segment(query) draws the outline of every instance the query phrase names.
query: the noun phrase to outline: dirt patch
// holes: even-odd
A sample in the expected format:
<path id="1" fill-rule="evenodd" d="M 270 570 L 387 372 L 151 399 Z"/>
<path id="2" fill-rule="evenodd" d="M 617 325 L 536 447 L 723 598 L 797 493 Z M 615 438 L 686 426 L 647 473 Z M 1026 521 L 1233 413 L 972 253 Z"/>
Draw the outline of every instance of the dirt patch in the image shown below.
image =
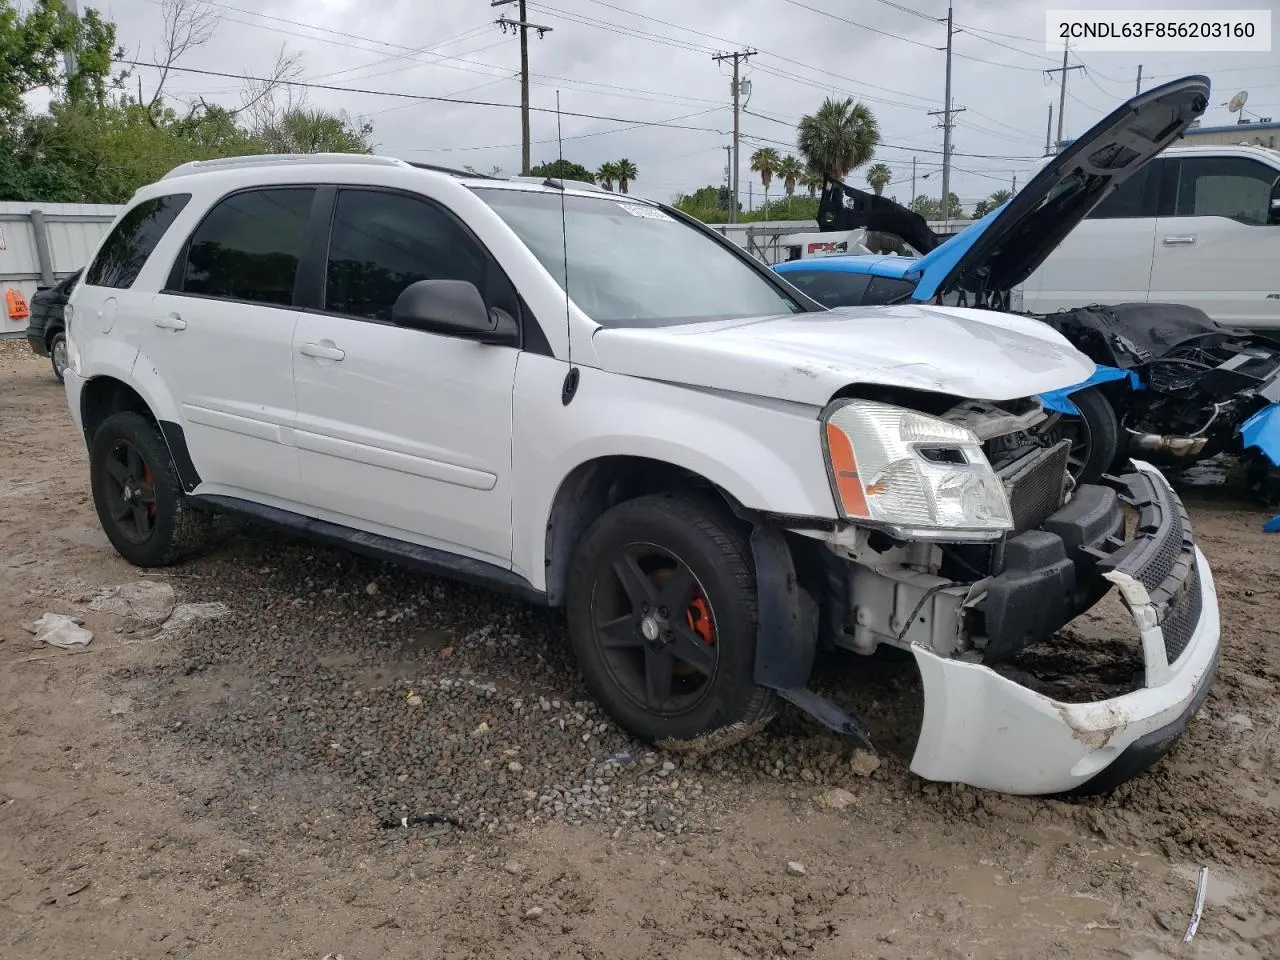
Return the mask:
<path id="1" fill-rule="evenodd" d="M 919 684 L 909 658 L 829 657 L 818 665 L 823 688 L 868 721 L 882 756 L 878 767 L 789 708 L 757 736 L 708 758 L 648 752 L 619 733 L 589 703 L 573 668 L 558 615 L 297 542 L 232 528 L 202 558 L 162 574 L 178 605 L 224 603 L 229 613 L 164 634 L 125 605 L 92 603 L 104 590 L 143 579 L 104 544 L 87 492 L 85 456 L 56 381 L 21 342 L 0 342 L 0 799 L 0 956 L 27 960 L 126 957 L 564 958 L 907 957 L 1272 957 L 1280 955 L 1280 721 L 1275 708 L 1280 661 L 1276 541 L 1260 533 L 1262 513 L 1219 492 L 1187 495 L 1198 537 L 1217 575 L 1224 627 L 1223 667 L 1205 710 L 1159 767 L 1106 798 L 1075 802 L 1009 797 L 923 783 L 906 770 L 918 723 Z M 1108 614 L 1034 666 L 1047 684 L 1077 685 L 1113 622 Z M 48 611 L 81 617 L 95 638 L 85 651 L 36 650 L 22 626 Z M 1211 867 L 1208 907 L 1194 943 L 1179 948 L 1201 863 Z M 1133 650 L 1117 645 L 1092 683 L 1120 685 Z"/>

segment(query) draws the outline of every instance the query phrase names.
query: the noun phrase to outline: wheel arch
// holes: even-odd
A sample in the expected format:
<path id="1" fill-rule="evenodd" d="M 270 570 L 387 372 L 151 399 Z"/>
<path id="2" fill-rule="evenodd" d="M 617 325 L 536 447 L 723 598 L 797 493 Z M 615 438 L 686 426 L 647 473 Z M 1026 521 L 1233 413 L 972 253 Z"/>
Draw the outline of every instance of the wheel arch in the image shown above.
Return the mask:
<path id="1" fill-rule="evenodd" d="M 158 415 L 156 404 L 141 392 L 138 387 L 110 374 L 104 374 L 87 379 L 80 393 L 81 419 L 86 444 L 90 445 L 97 430 L 108 417 L 116 413 L 128 411 L 140 414 L 156 424 L 168 449 L 184 491 L 190 494 L 201 481 L 190 455 L 182 426 L 174 420 L 167 420 Z"/>
<path id="2" fill-rule="evenodd" d="M 749 513 L 731 493 L 696 471 L 670 461 L 652 457 L 619 454 L 598 456 L 579 464 L 563 478 L 553 497 L 547 520 L 543 554 L 548 604 L 559 605 L 565 601 L 573 552 L 585 531 L 599 516 L 618 504 L 650 494 L 668 492 L 702 493 L 717 498 L 745 525 Z"/>

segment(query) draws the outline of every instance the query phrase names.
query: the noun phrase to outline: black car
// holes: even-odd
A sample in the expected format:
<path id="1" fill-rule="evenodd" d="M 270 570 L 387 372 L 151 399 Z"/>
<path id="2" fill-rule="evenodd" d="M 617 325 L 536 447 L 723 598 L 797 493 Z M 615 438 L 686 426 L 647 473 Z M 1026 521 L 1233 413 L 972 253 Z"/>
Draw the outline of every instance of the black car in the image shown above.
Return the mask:
<path id="1" fill-rule="evenodd" d="M 78 270 L 49 287 L 40 287 L 31 298 L 29 305 L 29 320 L 26 335 L 31 348 L 38 356 L 50 356 L 55 377 L 62 382 L 67 360 L 65 337 L 66 325 L 64 317 L 65 306 L 83 270 Z"/>

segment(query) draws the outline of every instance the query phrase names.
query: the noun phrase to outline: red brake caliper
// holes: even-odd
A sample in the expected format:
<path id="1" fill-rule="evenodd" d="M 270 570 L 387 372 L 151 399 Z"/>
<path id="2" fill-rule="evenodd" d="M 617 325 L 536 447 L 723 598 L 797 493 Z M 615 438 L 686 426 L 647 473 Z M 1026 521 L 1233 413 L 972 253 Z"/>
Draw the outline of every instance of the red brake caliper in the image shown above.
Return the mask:
<path id="1" fill-rule="evenodd" d="M 151 487 L 154 495 L 154 482 L 152 473 L 148 465 L 144 463 L 142 480 L 146 484 Z M 157 505 L 153 498 L 153 502 L 147 504 L 147 510 L 149 518 L 155 519 L 157 509 Z"/>
<path id="2" fill-rule="evenodd" d="M 688 626 L 708 645 L 715 645 L 715 628 L 711 619 L 709 607 L 705 599 L 700 595 L 694 597 L 690 602 L 686 612 Z"/>

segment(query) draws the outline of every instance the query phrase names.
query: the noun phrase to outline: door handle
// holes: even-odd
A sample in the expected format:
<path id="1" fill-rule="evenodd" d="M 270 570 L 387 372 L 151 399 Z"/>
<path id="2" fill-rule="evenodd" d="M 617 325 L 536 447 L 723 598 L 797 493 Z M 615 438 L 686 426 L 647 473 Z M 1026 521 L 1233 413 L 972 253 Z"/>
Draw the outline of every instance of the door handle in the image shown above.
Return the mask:
<path id="1" fill-rule="evenodd" d="M 186 321 L 176 314 L 170 314 L 170 315 L 156 319 L 153 324 L 158 328 L 176 331 L 180 331 L 186 329 Z"/>
<path id="2" fill-rule="evenodd" d="M 335 346 L 329 341 L 318 343 L 303 343 L 299 351 L 305 356 L 334 361 L 342 361 L 345 357 L 345 351 Z"/>
<path id="3" fill-rule="evenodd" d="M 1163 243 L 1170 246 L 1179 245 L 1194 245 L 1196 241 L 1195 235 L 1175 235 L 1173 236 L 1167 236 L 1163 239 Z"/>

